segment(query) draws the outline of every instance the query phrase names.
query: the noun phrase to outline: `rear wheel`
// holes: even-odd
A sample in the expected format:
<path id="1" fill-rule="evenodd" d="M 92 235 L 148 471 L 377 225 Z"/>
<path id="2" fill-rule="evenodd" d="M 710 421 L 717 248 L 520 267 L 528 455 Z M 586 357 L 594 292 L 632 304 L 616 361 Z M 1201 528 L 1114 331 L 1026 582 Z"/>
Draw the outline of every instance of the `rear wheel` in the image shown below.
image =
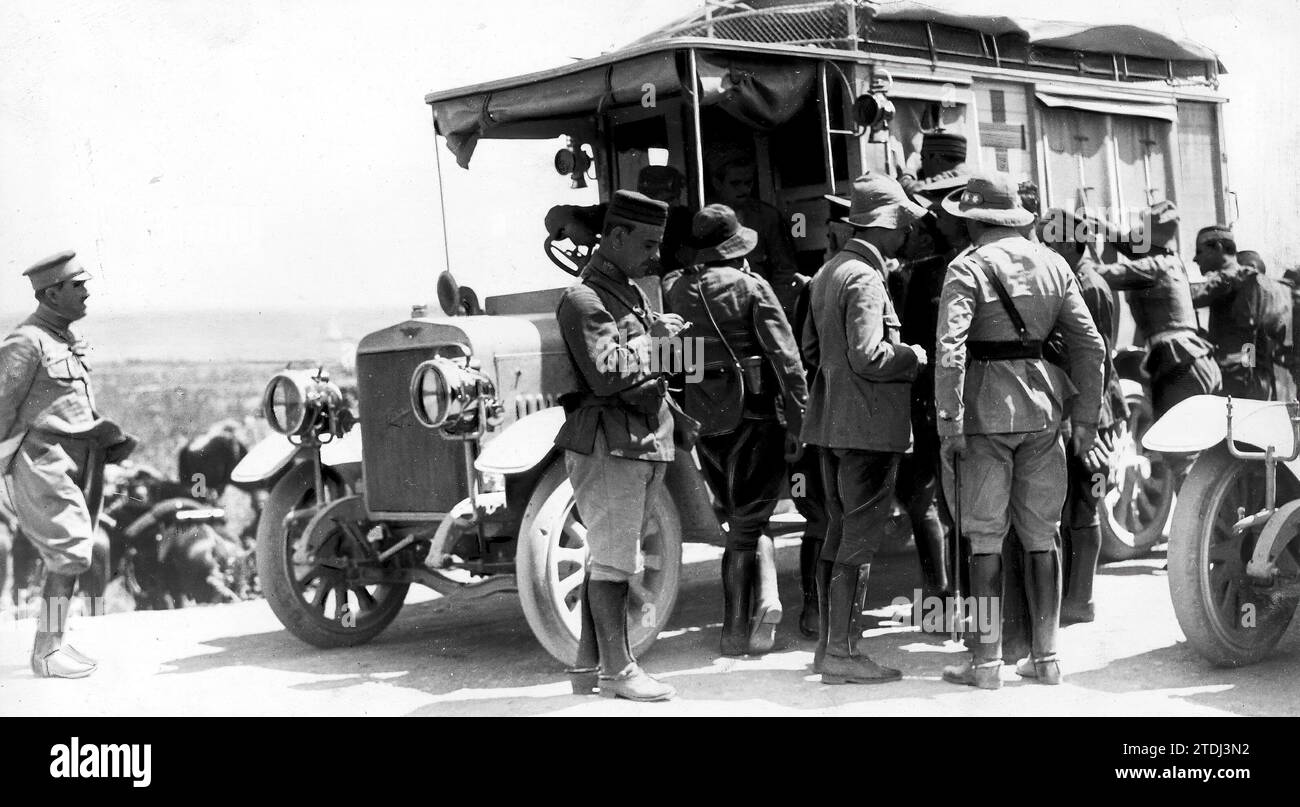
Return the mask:
<path id="1" fill-rule="evenodd" d="M 266 598 L 274 613 L 289 632 L 307 643 L 324 648 L 354 646 L 370 641 L 390 624 L 402 607 L 409 584 L 363 584 L 347 578 L 347 563 L 365 559 L 355 537 L 358 532 L 363 536 L 375 526 L 366 524 L 351 524 L 351 531 L 336 523 L 313 556 L 306 552 L 304 531 L 309 520 L 300 518 L 286 525 L 287 515 L 316 505 L 320 500 L 311 463 L 302 463 L 291 470 L 277 483 L 259 522 L 256 553 L 259 579 Z M 346 493 L 341 482 L 327 474 L 324 483 L 332 501 Z"/>
<path id="2" fill-rule="evenodd" d="M 1130 412 L 1129 419 L 1116 439 L 1116 448 L 1112 461 L 1117 479 L 1116 484 L 1109 486 L 1098 508 L 1102 527 L 1102 560 L 1107 561 L 1125 560 L 1143 555 L 1167 535 L 1175 500 L 1175 479 L 1173 473 L 1160 454 L 1146 452 L 1141 447 L 1141 439 L 1154 420 L 1152 408 L 1147 395 L 1132 393 L 1126 396 Z"/>
<path id="3" fill-rule="evenodd" d="M 1168 554 L 1170 591 L 1177 619 L 1190 644 L 1204 657 L 1219 666 L 1238 666 L 1259 661 L 1278 643 L 1296 611 L 1296 599 L 1255 583 L 1246 574 L 1246 567 L 1263 527 L 1253 528 L 1234 536 L 1232 527 L 1242 514 L 1254 514 L 1265 505 L 1265 468 L 1262 462 L 1234 459 L 1223 444 L 1201 454 L 1192 466 L 1175 511 Z M 1293 540 L 1276 561 L 1283 577 L 1295 580 L 1300 570 L 1300 542 Z M 1286 470 L 1278 469 L 1278 502 L 1295 499 L 1300 488 Z"/>
<path id="4" fill-rule="evenodd" d="M 582 614 L 581 587 L 587 572 L 587 531 L 577 507 L 562 459 L 557 459 L 540 478 L 525 510 L 520 529 L 516 559 L 518 588 L 525 617 L 541 645 L 560 662 L 571 666 L 576 659 Z M 676 508 L 665 493 L 651 504 L 650 526 L 641 539 L 645 570 L 631 580 L 629 598 L 629 640 L 637 657 L 651 647 L 675 607 L 681 568 L 681 528 Z"/>

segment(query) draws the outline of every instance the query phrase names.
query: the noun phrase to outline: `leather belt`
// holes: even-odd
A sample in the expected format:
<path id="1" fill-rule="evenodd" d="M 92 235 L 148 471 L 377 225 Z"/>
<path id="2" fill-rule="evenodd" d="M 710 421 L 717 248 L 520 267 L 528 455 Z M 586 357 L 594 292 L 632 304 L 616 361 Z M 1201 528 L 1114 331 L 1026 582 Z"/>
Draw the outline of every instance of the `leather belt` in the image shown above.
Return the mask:
<path id="1" fill-rule="evenodd" d="M 968 356 L 971 360 L 990 361 L 1004 361 L 1022 359 L 1043 359 L 1043 344 L 1040 340 L 1020 341 L 985 341 L 971 340 L 966 343 Z"/>

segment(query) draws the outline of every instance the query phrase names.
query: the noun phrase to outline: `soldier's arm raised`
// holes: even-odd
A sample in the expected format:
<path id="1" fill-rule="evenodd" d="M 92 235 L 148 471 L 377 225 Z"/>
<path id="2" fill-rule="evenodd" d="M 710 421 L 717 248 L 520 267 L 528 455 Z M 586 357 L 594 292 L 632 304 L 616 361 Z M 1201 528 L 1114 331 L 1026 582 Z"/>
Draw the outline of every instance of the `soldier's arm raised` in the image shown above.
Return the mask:
<path id="1" fill-rule="evenodd" d="M 1191 292 L 1193 304 L 1198 307 L 1208 305 L 1235 293 L 1245 280 L 1249 279 L 1249 275 L 1241 272 L 1218 270 L 1205 273 L 1203 282 L 1192 285 Z"/>
<path id="2" fill-rule="evenodd" d="M 1110 288 L 1117 290 L 1132 290 L 1149 288 L 1155 285 L 1164 269 L 1154 257 L 1133 259 L 1121 256 L 1117 262 L 1108 264 L 1089 260 L 1089 264 L 1104 280 Z"/>
<path id="3" fill-rule="evenodd" d="M 616 321 L 604 306 L 595 291 L 583 285 L 570 287 L 559 305 L 556 316 L 563 338 L 575 363 L 594 393 L 600 396 L 610 396 L 635 386 L 651 376 L 647 361 L 650 339 L 646 333 L 629 339 L 619 332 Z"/>
<path id="4" fill-rule="evenodd" d="M 855 275 L 846 286 L 843 304 L 849 363 L 854 372 L 866 379 L 880 382 L 913 380 L 918 373 L 919 359 L 915 352 L 907 345 L 894 345 L 885 338 L 886 292 L 883 279 L 873 268 Z"/>
<path id="5" fill-rule="evenodd" d="M 41 361 L 40 348 L 26 337 L 19 334 L 12 334 L 0 344 L 0 440 L 6 439 L 13 428 L 24 400 L 30 390 Z"/>
<path id="6" fill-rule="evenodd" d="M 963 398 L 966 370 L 966 344 L 975 310 L 977 285 L 974 271 L 959 259 L 950 264 L 941 290 L 937 331 L 937 354 L 935 358 L 935 400 L 937 415 L 937 429 L 940 437 L 952 437 L 964 434 L 964 402 Z"/>

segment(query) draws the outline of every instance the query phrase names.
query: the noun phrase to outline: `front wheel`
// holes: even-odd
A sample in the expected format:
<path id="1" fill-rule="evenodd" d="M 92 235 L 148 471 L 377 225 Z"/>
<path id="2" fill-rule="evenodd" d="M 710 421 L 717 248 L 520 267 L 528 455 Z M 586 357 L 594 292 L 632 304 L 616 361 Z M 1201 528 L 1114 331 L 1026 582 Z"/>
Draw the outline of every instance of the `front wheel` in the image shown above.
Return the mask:
<path id="1" fill-rule="evenodd" d="M 316 506 L 323 498 L 316 489 L 312 463 L 304 462 L 291 469 L 275 486 L 258 525 L 256 553 L 259 580 L 270 608 L 289 632 L 309 644 L 323 648 L 354 646 L 370 641 L 390 624 L 402 607 L 410 584 L 362 584 L 347 578 L 347 565 L 364 558 L 355 538 L 355 531 L 366 534 L 372 525 L 357 525 L 350 531 L 339 525 L 322 541 L 316 557 L 307 557 L 304 532 L 309 519 L 301 518 L 286 524 L 287 515 Z M 327 472 L 324 483 L 331 501 L 346 494 L 343 484 Z"/>
<path id="2" fill-rule="evenodd" d="M 1169 584 L 1176 617 L 1191 646 L 1215 665 L 1237 667 L 1263 659 L 1279 641 L 1296 611 L 1296 600 L 1256 584 L 1245 571 L 1263 527 L 1254 527 L 1237 536 L 1231 529 L 1241 514 L 1256 514 L 1265 504 L 1265 467 L 1262 462 L 1239 460 L 1231 456 L 1224 444 L 1201 454 L 1192 465 L 1175 510 L 1168 553 Z M 1293 578 L 1300 569 L 1300 542 L 1293 540 L 1276 561 L 1283 576 Z M 1278 468 L 1278 503 L 1295 499 L 1300 489 L 1287 470 Z"/>
<path id="3" fill-rule="evenodd" d="M 562 458 L 555 460 L 542 476 L 529 499 L 520 528 L 516 558 L 517 583 L 524 615 L 538 640 L 549 653 L 566 666 L 575 663 L 582 615 L 581 588 L 587 572 L 587 535 Z M 682 536 L 678 512 L 665 491 L 651 504 L 649 529 L 642 537 L 643 572 L 630 581 L 629 604 L 629 639 L 634 655 L 638 657 L 652 646 L 675 607 L 681 571 Z"/>
<path id="4" fill-rule="evenodd" d="M 1098 507 L 1101 526 L 1102 542 L 1101 553 L 1103 562 L 1126 560 L 1145 554 L 1166 535 L 1175 501 L 1175 475 L 1159 453 L 1147 452 L 1141 448 L 1142 437 L 1155 420 L 1149 399 L 1144 394 L 1132 393 L 1126 396 L 1130 413 L 1128 421 L 1116 437 L 1115 451 L 1112 460 L 1117 483 L 1108 487 Z"/>

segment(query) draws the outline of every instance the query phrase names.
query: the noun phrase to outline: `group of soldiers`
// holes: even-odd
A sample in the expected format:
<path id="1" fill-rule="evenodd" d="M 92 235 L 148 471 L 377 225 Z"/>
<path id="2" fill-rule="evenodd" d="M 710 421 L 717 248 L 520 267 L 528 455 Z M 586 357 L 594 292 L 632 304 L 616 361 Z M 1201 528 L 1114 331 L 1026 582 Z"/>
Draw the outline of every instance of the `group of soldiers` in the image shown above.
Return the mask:
<path id="1" fill-rule="evenodd" d="M 628 581 L 640 571 L 639 543 L 678 447 L 693 447 L 727 525 L 721 573 L 724 604 L 720 652 L 728 656 L 770 651 L 781 615 L 772 540 L 763 530 L 787 484 L 807 524 L 801 552 L 802 634 L 817 641 L 813 667 L 825 684 L 880 683 L 903 677 L 867 656 L 861 623 L 875 559 L 899 498 L 910 515 L 927 596 L 955 602 L 957 592 L 995 618 L 963 623 L 969 660 L 943 671 L 944 680 L 984 688 L 1000 688 L 1004 661 L 1025 678 L 1059 684 L 1058 627 L 1094 619 L 1092 586 L 1101 544 L 1098 503 L 1130 414 L 1112 361 L 1118 321 L 1113 290 L 1126 290 L 1138 332 L 1144 340 L 1155 415 L 1198 393 L 1272 398 L 1290 319 L 1290 292 L 1237 252 L 1231 229 L 1217 224 L 1197 233 L 1195 270 L 1175 254 L 1179 212 L 1168 200 L 1153 204 L 1127 231 L 1059 209 L 1040 212 L 1035 188 L 1003 174 L 970 174 L 961 135 L 935 133 L 916 176 L 863 175 L 854 181 L 850 200 L 831 199 L 825 262 L 810 279 L 795 272 L 786 228 L 768 221 L 776 209 L 752 199 L 752 162 L 713 171 L 715 200 L 684 225 L 675 195 L 617 191 L 603 213 L 589 263 L 556 309 L 578 387 L 561 398 L 567 418 L 558 438 L 588 532 L 590 561 L 578 662 L 570 671 L 575 692 L 650 701 L 672 698 L 675 690 L 641 670 L 627 643 Z M 660 340 L 701 339 L 704 367 L 684 383 L 650 360 Z M 664 313 L 656 313 L 635 279 L 661 274 Z M 1210 307 L 1208 334 L 1199 324 L 1197 307 Z"/>

